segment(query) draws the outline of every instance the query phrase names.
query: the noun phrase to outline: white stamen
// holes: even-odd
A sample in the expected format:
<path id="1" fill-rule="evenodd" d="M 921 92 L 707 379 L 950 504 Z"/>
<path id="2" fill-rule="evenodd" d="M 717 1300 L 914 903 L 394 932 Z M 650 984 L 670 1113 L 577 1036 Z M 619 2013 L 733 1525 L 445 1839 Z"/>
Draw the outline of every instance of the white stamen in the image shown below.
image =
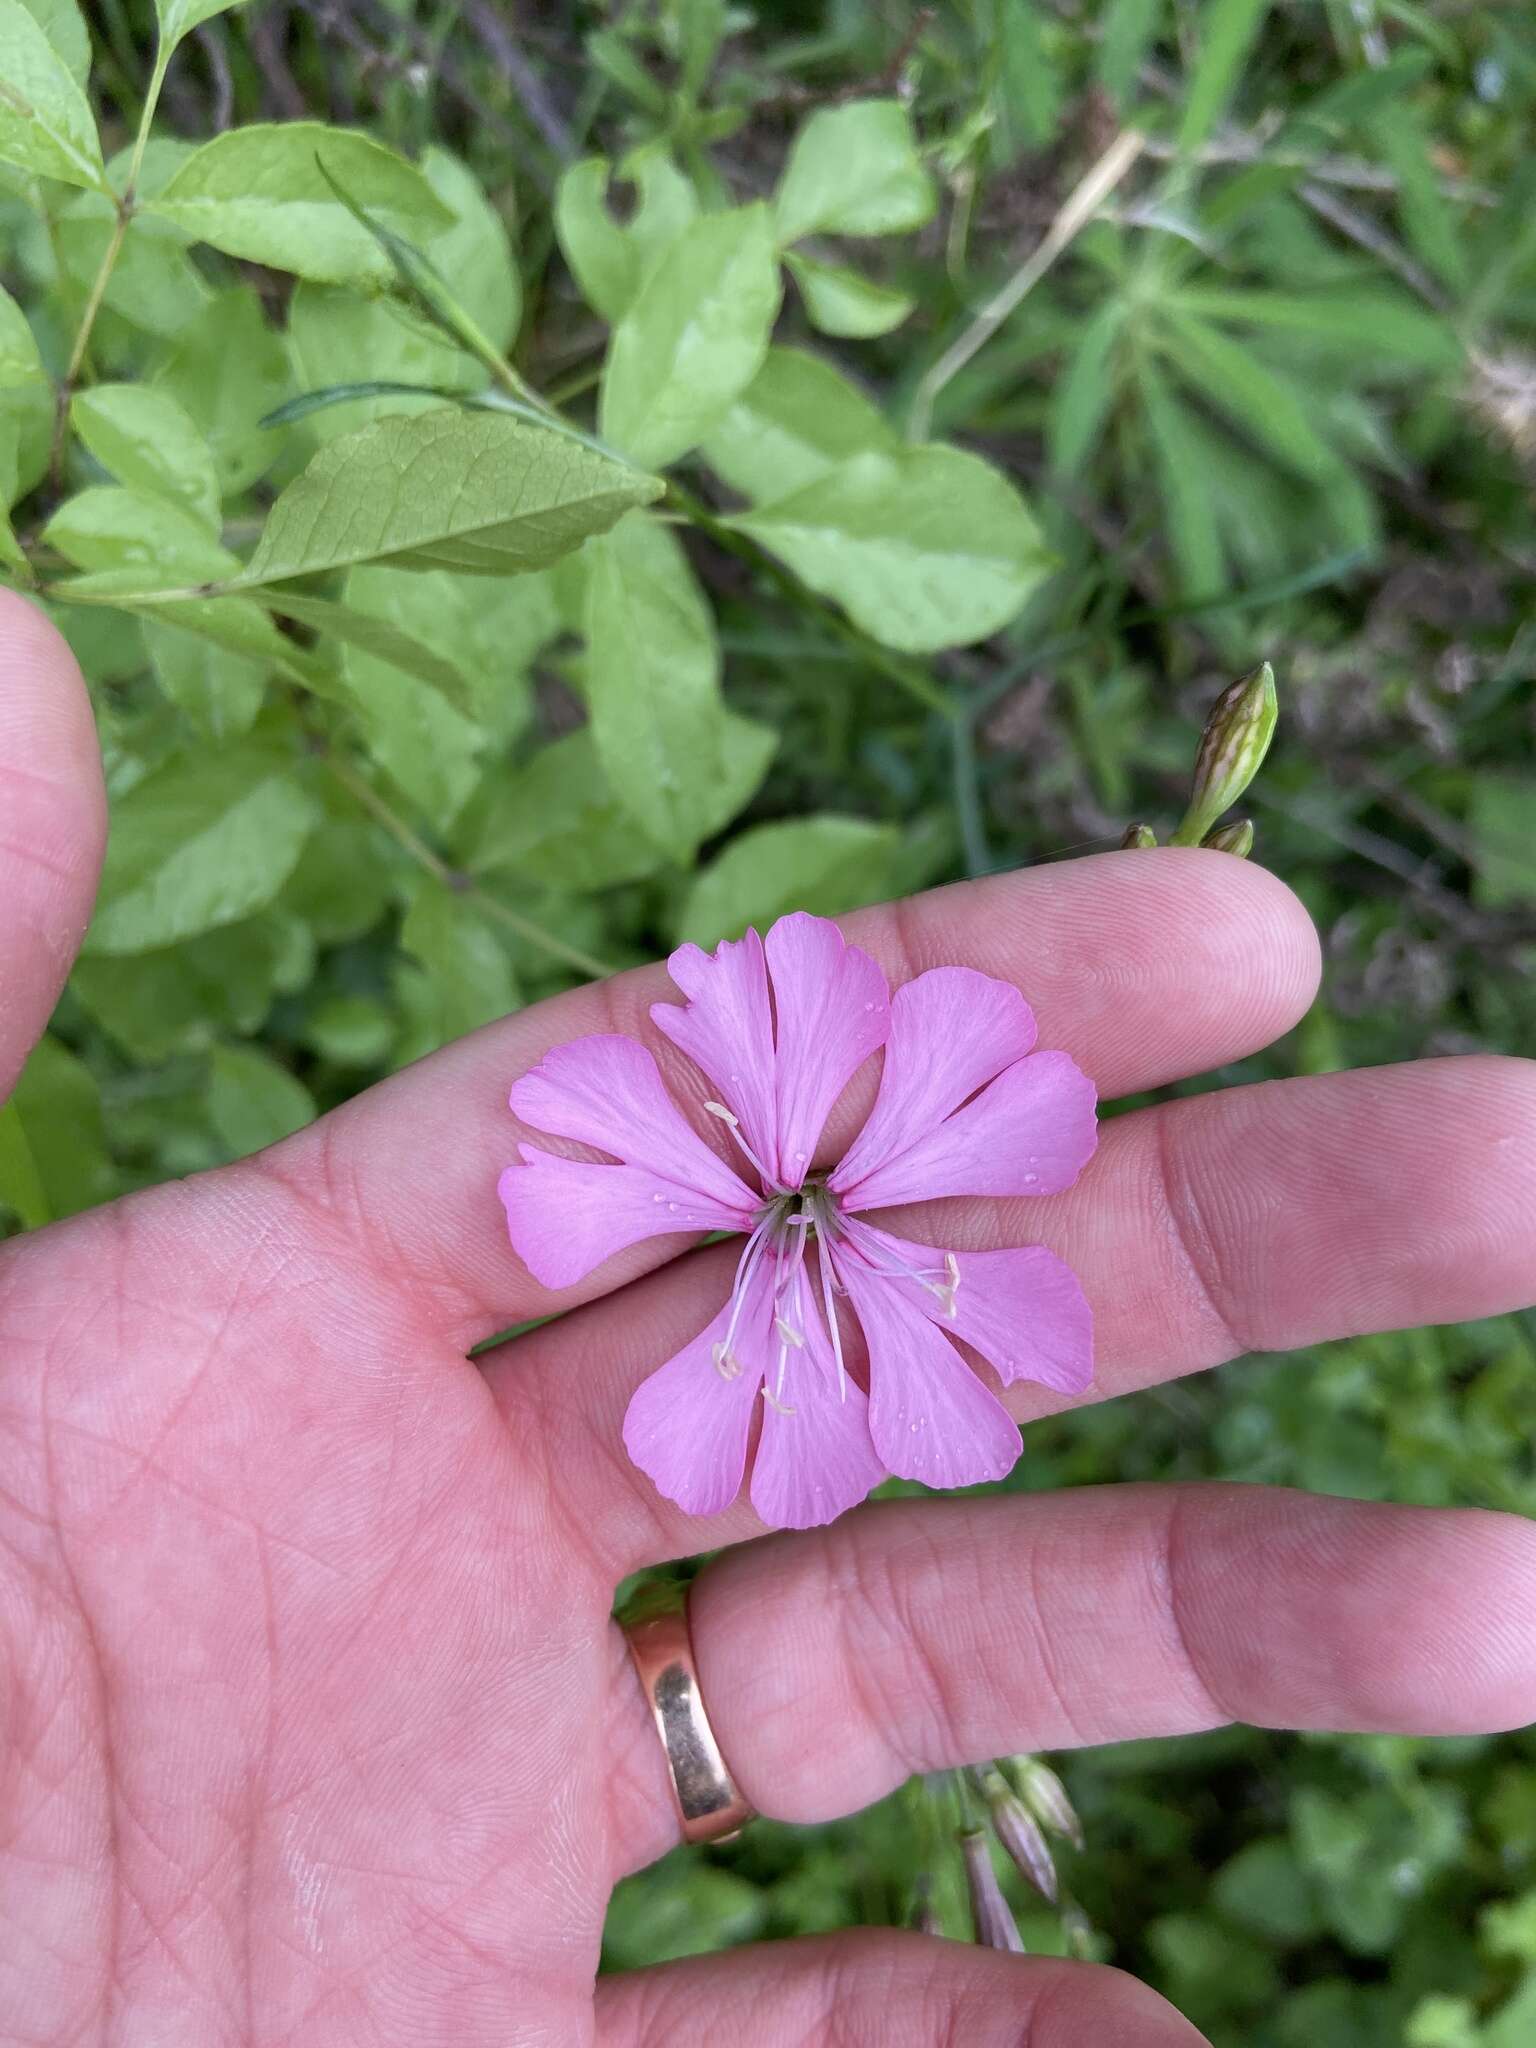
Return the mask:
<path id="1" fill-rule="evenodd" d="M 705 1111 L 725 1123 L 743 1154 L 762 1180 L 764 1187 L 781 1196 L 791 1192 L 764 1166 L 742 1136 L 739 1118 L 725 1105 L 712 1099 L 703 1104 Z"/>
<path id="2" fill-rule="evenodd" d="M 787 1406 L 777 1399 L 765 1383 L 761 1390 L 764 1400 L 780 1414 L 787 1417 L 792 1417 L 798 1412 L 795 1408 Z"/>
<path id="3" fill-rule="evenodd" d="M 820 1273 L 826 1318 L 837 1371 L 840 1401 L 845 1403 L 847 1398 L 847 1377 L 834 1296 L 834 1277 L 829 1248 L 824 1234 L 817 1234 Z"/>
<path id="4" fill-rule="evenodd" d="M 799 1349 L 804 1347 L 804 1338 L 803 1333 L 791 1326 L 782 1315 L 775 1315 L 775 1325 L 785 1343 Z"/>

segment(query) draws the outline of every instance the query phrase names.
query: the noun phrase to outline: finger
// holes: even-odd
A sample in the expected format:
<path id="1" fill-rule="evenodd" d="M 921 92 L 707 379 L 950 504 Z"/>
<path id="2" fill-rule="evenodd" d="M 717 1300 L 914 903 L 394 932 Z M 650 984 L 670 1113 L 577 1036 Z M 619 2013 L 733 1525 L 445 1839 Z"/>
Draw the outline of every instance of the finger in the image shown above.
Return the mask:
<path id="1" fill-rule="evenodd" d="M 1108 1096 L 1193 1073 L 1256 1049 L 1293 1023 L 1311 1000 L 1317 973 L 1316 936 L 1295 897 L 1264 871 L 1217 854 L 1166 850 L 1115 855 L 963 885 L 849 917 L 844 927 L 898 982 L 943 962 L 962 962 L 1021 986 L 1038 1015 L 1041 1044 L 1067 1047 Z M 697 1111 L 707 1091 L 702 1079 L 649 1021 L 649 1006 L 676 993 L 663 968 L 654 966 L 561 996 L 473 1035 L 335 1112 L 267 1157 L 267 1165 L 317 1195 L 392 1268 L 433 1290 L 437 1306 L 469 1343 L 495 1327 L 590 1298 L 676 1254 L 688 1239 L 654 1239 L 611 1261 L 583 1285 L 553 1296 L 536 1285 L 509 1251 L 494 1190 L 520 1139 L 534 1137 L 507 1110 L 508 1088 L 552 1046 L 593 1031 L 637 1036 L 655 1052 L 680 1101 Z M 724 1154 L 730 1144 L 714 1118 L 696 1115 L 702 1134 Z"/>
<path id="2" fill-rule="evenodd" d="M 1476 1318 L 1526 1306 L 1536 1297 L 1536 1063 L 1470 1056 L 1232 1089 L 1135 1112 L 1108 1123 L 1097 1155 L 1071 1194 L 1042 1200 L 939 1205 L 910 1219 L 915 1237 L 964 1249 L 1044 1241 L 1077 1272 L 1095 1314 L 1096 1381 L 1085 1400 L 1097 1400 L 1214 1365 L 1249 1350 L 1282 1350 L 1375 1330 Z M 727 1244 L 693 1256 L 486 1358 L 486 1374 L 513 1431 L 537 1428 L 582 1525 L 617 1573 L 755 1533 L 761 1526 L 744 1503 L 706 1522 L 682 1514 L 629 1463 L 621 1442 L 623 1416 L 634 1387 L 705 1327 L 727 1295 L 735 1251 Z M 1070 1405 L 1069 1398 L 1023 1383 L 1004 1396 L 1022 1419 Z"/>
<path id="3" fill-rule="evenodd" d="M 86 691 L 73 655 L 60 635 L 34 606 L 11 592 L 0 590 L 0 1101 L 4 1100 L 47 1021 L 87 926 L 98 880 L 105 835 L 105 805 L 99 750 Z"/>
<path id="4" fill-rule="evenodd" d="M 725 1956 L 702 1957 L 597 1980 L 597 2048 L 714 2048 L 725 2040 L 772 2048 L 835 2040 L 839 2048 L 941 2048 L 958 2041 L 972 2048 L 1185 2048 L 1198 2048 L 1204 2038 L 1150 1989 L 1116 1970 L 1048 1958 L 1022 1957 L 916 1935 L 874 1930 L 828 1937 L 783 1941 Z"/>
<path id="5" fill-rule="evenodd" d="M 1536 1716 L 1536 1526 L 1515 1515 L 1357 1503 L 1278 1489 L 1213 1484 L 1100 1488 L 1049 1496 L 887 1502 L 858 1511 L 829 1529 L 779 1537 L 726 1552 L 693 1585 L 689 1615 L 702 1695 L 723 1754 L 749 1802 L 772 1817 L 810 1823 L 853 1812 L 917 1773 L 1005 1754 L 1188 1733 L 1235 1720 L 1275 1727 L 1449 1735 L 1513 1728 Z M 615 1841 L 622 1869 L 649 1861 L 672 1845 L 677 1833 L 654 1726 L 615 1630 L 612 1746 L 627 1767 L 616 1782 Z"/>

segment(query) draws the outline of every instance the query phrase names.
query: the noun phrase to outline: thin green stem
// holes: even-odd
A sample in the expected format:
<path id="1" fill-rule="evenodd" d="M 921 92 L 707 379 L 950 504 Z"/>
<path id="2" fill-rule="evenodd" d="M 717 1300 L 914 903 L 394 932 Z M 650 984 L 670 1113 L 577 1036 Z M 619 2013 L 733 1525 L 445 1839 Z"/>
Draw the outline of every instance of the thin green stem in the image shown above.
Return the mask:
<path id="1" fill-rule="evenodd" d="M 445 888 L 468 901 L 521 938 L 595 980 L 607 977 L 615 968 L 543 928 L 494 896 L 486 894 L 433 850 L 349 761 L 322 746 L 322 757 L 330 773 L 365 808 L 417 865 Z"/>

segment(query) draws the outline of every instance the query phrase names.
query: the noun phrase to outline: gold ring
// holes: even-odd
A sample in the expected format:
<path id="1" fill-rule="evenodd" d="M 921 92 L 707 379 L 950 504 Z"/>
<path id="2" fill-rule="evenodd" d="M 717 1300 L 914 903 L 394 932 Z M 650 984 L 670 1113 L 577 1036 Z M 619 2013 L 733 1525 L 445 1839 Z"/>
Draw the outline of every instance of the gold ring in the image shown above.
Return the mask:
<path id="1" fill-rule="evenodd" d="M 688 1623 L 685 1589 L 673 1583 L 647 1588 L 627 1605 L 620 1619 L 642 1688 L 662 1742 L 682 1834 L 691 1843 L 731 1839 L 754 1814 L 726 1766 L 703 1705 Z"/>

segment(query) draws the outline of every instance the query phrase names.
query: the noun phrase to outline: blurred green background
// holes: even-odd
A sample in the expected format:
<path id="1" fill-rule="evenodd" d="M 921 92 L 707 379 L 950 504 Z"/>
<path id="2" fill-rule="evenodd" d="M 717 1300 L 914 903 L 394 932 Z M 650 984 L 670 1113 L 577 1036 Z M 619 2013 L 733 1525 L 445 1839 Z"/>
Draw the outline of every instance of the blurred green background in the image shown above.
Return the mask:
<path id="1" fill-rule="evenodd" d="M 15 1227 L 248 1152 L 459 1031 L 583 978 L 583 960 L 622 965 L 799 904 L 829 912 L 931 883 L 1114 846 L 1131 820 L 1173 824 L 1204 711 L 1224 681 L 1267 656 L 1281 684 L 1281 733 L 1249 801 L 1261 857 L 1305 897 L 1327 948 L 1325 995 L 1297 1032 L 1215 1084 L 1486 1047 L 1529 1051 L 1536 1022 L 1536 526 L 1536 12 L 1517 5 L 1231 0 L 960 0 L 922 10 L 855 0 L 739 8 L 711 0 L 533 7 L 336 0 L 317 6 L 255 4 L 199 27 L 167 81 L 157 135 L 197 142 L 237 122 L 308 117 L 361 127 L 413 157 L 444 147 L 470 166 L 516 250 L 502 309 L 521 377 L 584 417 L 607 336 L 580 289 L 571 164 L 595 155 L 677 179 L 708 207 L 770 194 L 808 117 L 871 95 L 903 102 L 936 199 L 926 224 L 873 238 L 810 240 L 776 335 L 837 365 L 887 417 L 982 453 L 1021 488 L 1053 564 L 1002 632 L 939 655 L 890 655 L 760 558 L 693 531 L 687 554 L 717 620 L 727 704 L 762 729 L 695 862 L 644 846 L 585 754 L 545 759 L 585 716 L 557 577 L 526 649 L 493 603 L 433 625 L 496 682 L 466 732 L 388 696 L 349 738 L 304 850 L 238 921 L 86 958 L 23 1081 L 0 1147 L 0 1210 Z M 1536 2037 L 1536 1740 L 1309 1739 L 1240 1730 L 1057 1759 L 1087 1834 L 1062 1867 L 1101 1953 L 1154 1981 L 1224 2048 L 1523 2048 Z M 1033 1426 L 1013 1487 L 1214 1476 L 1401 1501 L 1536 1510 L 1536 1323 L 1512 1318 L 1275 1358 Z M 288 279 L 147 238 L 105 300 L 97 348 L 112 375 L 154 379 L 198 412 L 237 500 L 224 537 L 240 546 L 278 479 L 358 407 L 309 415 L 276 452 L 247 458 L 258 414 L 344 376 L 457 386 L 464 359 L 389 300 L 291 304 Z M 620 1888 L 607 1953 L 620 1966 L 757 1937 L 903 1919 L 924 1871 L 954 1932 L 966 1925 L 956 1866 L 912 1791 L 836 1828 L 754 1827 L 737 1846 L 678 1855 Z M 119 612 L 58 609 L 92 679 L 116 796 L 255 719 L 263 686 Z M 106 234 L 82 200 L 40 232 L 11 173 L 0 188 L 3 274 L 56 372 Z M 131 0 L 93 7 L 93 98 L 112 149 L 132 136 L 153 55 L 153 11 Z M 1011 1889 L 1030 1947 L 1061 1947 L 1057 1916 Z M 1015 302 L 963 363 L 947 355 L 1011 280 Z M 717 510 L 739 501 L 685 462 L 680 473 Z"/>

